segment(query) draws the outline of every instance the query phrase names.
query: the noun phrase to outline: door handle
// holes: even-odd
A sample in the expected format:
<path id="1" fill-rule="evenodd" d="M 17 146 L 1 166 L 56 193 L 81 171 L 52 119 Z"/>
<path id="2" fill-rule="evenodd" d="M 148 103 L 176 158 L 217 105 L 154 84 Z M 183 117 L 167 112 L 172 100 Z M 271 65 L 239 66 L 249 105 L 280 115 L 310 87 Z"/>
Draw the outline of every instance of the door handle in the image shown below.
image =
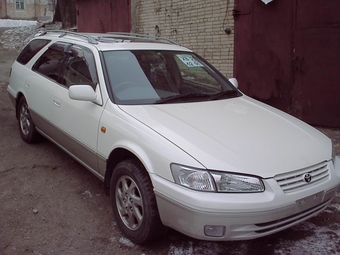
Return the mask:
<path id="1" fill-rule="evenodd" d="M 60 107 L 60 102 L 59 102 L 55 100 L 53 100 L 53 104 L 58 107 Z"/>

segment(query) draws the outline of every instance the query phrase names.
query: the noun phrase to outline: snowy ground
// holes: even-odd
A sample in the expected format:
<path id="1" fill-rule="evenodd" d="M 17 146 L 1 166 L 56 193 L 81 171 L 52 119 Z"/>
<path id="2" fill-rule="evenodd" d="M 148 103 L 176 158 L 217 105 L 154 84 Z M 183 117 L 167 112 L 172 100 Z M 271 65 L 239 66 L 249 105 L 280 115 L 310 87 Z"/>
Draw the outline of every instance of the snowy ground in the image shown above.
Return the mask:
<path id="1" fill-rule="evenodd" d="M 38 31 L 46 29 L 46 28 L 41 26 L 37 21 L 17 20 L 4 19 L 0 19 L 0 28 L 9 28 L 0 36 L 0 44 L 4 49 L 15 50 L 20 51 L 28 42 Z M 60 29 L 60 24 L 56 24 L 54 29 Z"/>
<path id="2" fill-rule="evenodd" d="M 29 26 L 33 26 L 37 25 L 37 21 L 18 20 L 5 19 L 0 19 L 0 27 L 18 27 Z"/>

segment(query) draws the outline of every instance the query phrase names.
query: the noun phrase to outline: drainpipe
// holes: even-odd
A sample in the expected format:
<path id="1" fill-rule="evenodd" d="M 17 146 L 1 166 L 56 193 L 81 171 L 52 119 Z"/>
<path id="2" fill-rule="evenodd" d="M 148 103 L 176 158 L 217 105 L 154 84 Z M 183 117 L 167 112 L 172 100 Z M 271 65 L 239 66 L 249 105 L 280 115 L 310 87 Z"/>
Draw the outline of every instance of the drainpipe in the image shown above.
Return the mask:
<path id="1" fill-rule="evenodd" d="M 39 0 L 34 0 L 34 4 L 35 16 L 36 21 L 37 20 L 39 16 L 39 10 L 38 12 L 39 4 Z"/>
<path id="2" fill-rule="evenodd" d="M 7 0 L 3 1 L 5 2 L 5 17 L 7 20 L 8 16 L 7 4 Z"/>
<path id="3" fill-rule="evenodd" d="M 130 10 L 130 14 L 131 20 L 130 19 L 131 25 L 130 31 L 131 33 L 135 33 L 137 32 L 136 29 L 136 22 L 137 18 L 136 18 L 138 5 L 139 3 L 137 4 L 136 0 L 131 0 Z"/>

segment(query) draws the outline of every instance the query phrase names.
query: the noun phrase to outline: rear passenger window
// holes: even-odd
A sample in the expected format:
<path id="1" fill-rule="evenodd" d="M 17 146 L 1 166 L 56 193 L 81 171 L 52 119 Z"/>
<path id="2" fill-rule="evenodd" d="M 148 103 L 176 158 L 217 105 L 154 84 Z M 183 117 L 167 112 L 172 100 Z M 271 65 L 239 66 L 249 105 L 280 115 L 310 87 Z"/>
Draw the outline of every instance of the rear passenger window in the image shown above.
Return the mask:
<path id="1" fill-rule="evenodd" d="M 31 41 L 22 51 L 16 60 L 20 63 L 24 65 L 26 65 L 39 51 L 50 42 L 50 40 L 38 39 Z"/>
<path id="2" fill-rule="evenodd" d="M 46 77 L 68 88 L 73 85 L 91 85 L 95 91 L 98 80 L 96 70 L 94 56 L 90 50 L 84 47 L 59 42 L 50 46 L 40 57 L 33 66 L 32 70 L 37 72 Z"/>
<path id="3" fill-rule="evenodd" d="M 64 50 L 65 46 L 68 46 L 65 44 L 61 44 L 57 43 L 59 44 L 54 44 L 47 49 L 36 62 L 33 67 L 32 70 L 37 72 L 59 83 L 61 71 L 65 56 Z"/>

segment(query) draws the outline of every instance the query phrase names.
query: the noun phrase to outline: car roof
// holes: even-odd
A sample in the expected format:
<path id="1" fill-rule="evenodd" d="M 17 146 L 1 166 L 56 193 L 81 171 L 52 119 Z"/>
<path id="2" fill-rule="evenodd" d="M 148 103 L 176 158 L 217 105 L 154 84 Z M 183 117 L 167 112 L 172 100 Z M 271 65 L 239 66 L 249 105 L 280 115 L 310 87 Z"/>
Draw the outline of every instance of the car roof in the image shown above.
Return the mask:
<path id="1" fill-rule="evenodd" d="M 191 50 L 181 46 L 176 42 L 166 38 L 142 34 L 128 33 L 119 32 L 103 33 L 78 33 L 69 31 L 59 30 L 48 30 L 39 32 L 35 36 L 35 38 L 39 37 L 40 38 L 52 39 L 58 41 L 63 41 L 73 43 L 90 44 L 96 47 L 100 51 L 123 50 L 138 50 L 136 49 L 145 50 L 168 50 L 187 51 L 191 52 Z"/>

